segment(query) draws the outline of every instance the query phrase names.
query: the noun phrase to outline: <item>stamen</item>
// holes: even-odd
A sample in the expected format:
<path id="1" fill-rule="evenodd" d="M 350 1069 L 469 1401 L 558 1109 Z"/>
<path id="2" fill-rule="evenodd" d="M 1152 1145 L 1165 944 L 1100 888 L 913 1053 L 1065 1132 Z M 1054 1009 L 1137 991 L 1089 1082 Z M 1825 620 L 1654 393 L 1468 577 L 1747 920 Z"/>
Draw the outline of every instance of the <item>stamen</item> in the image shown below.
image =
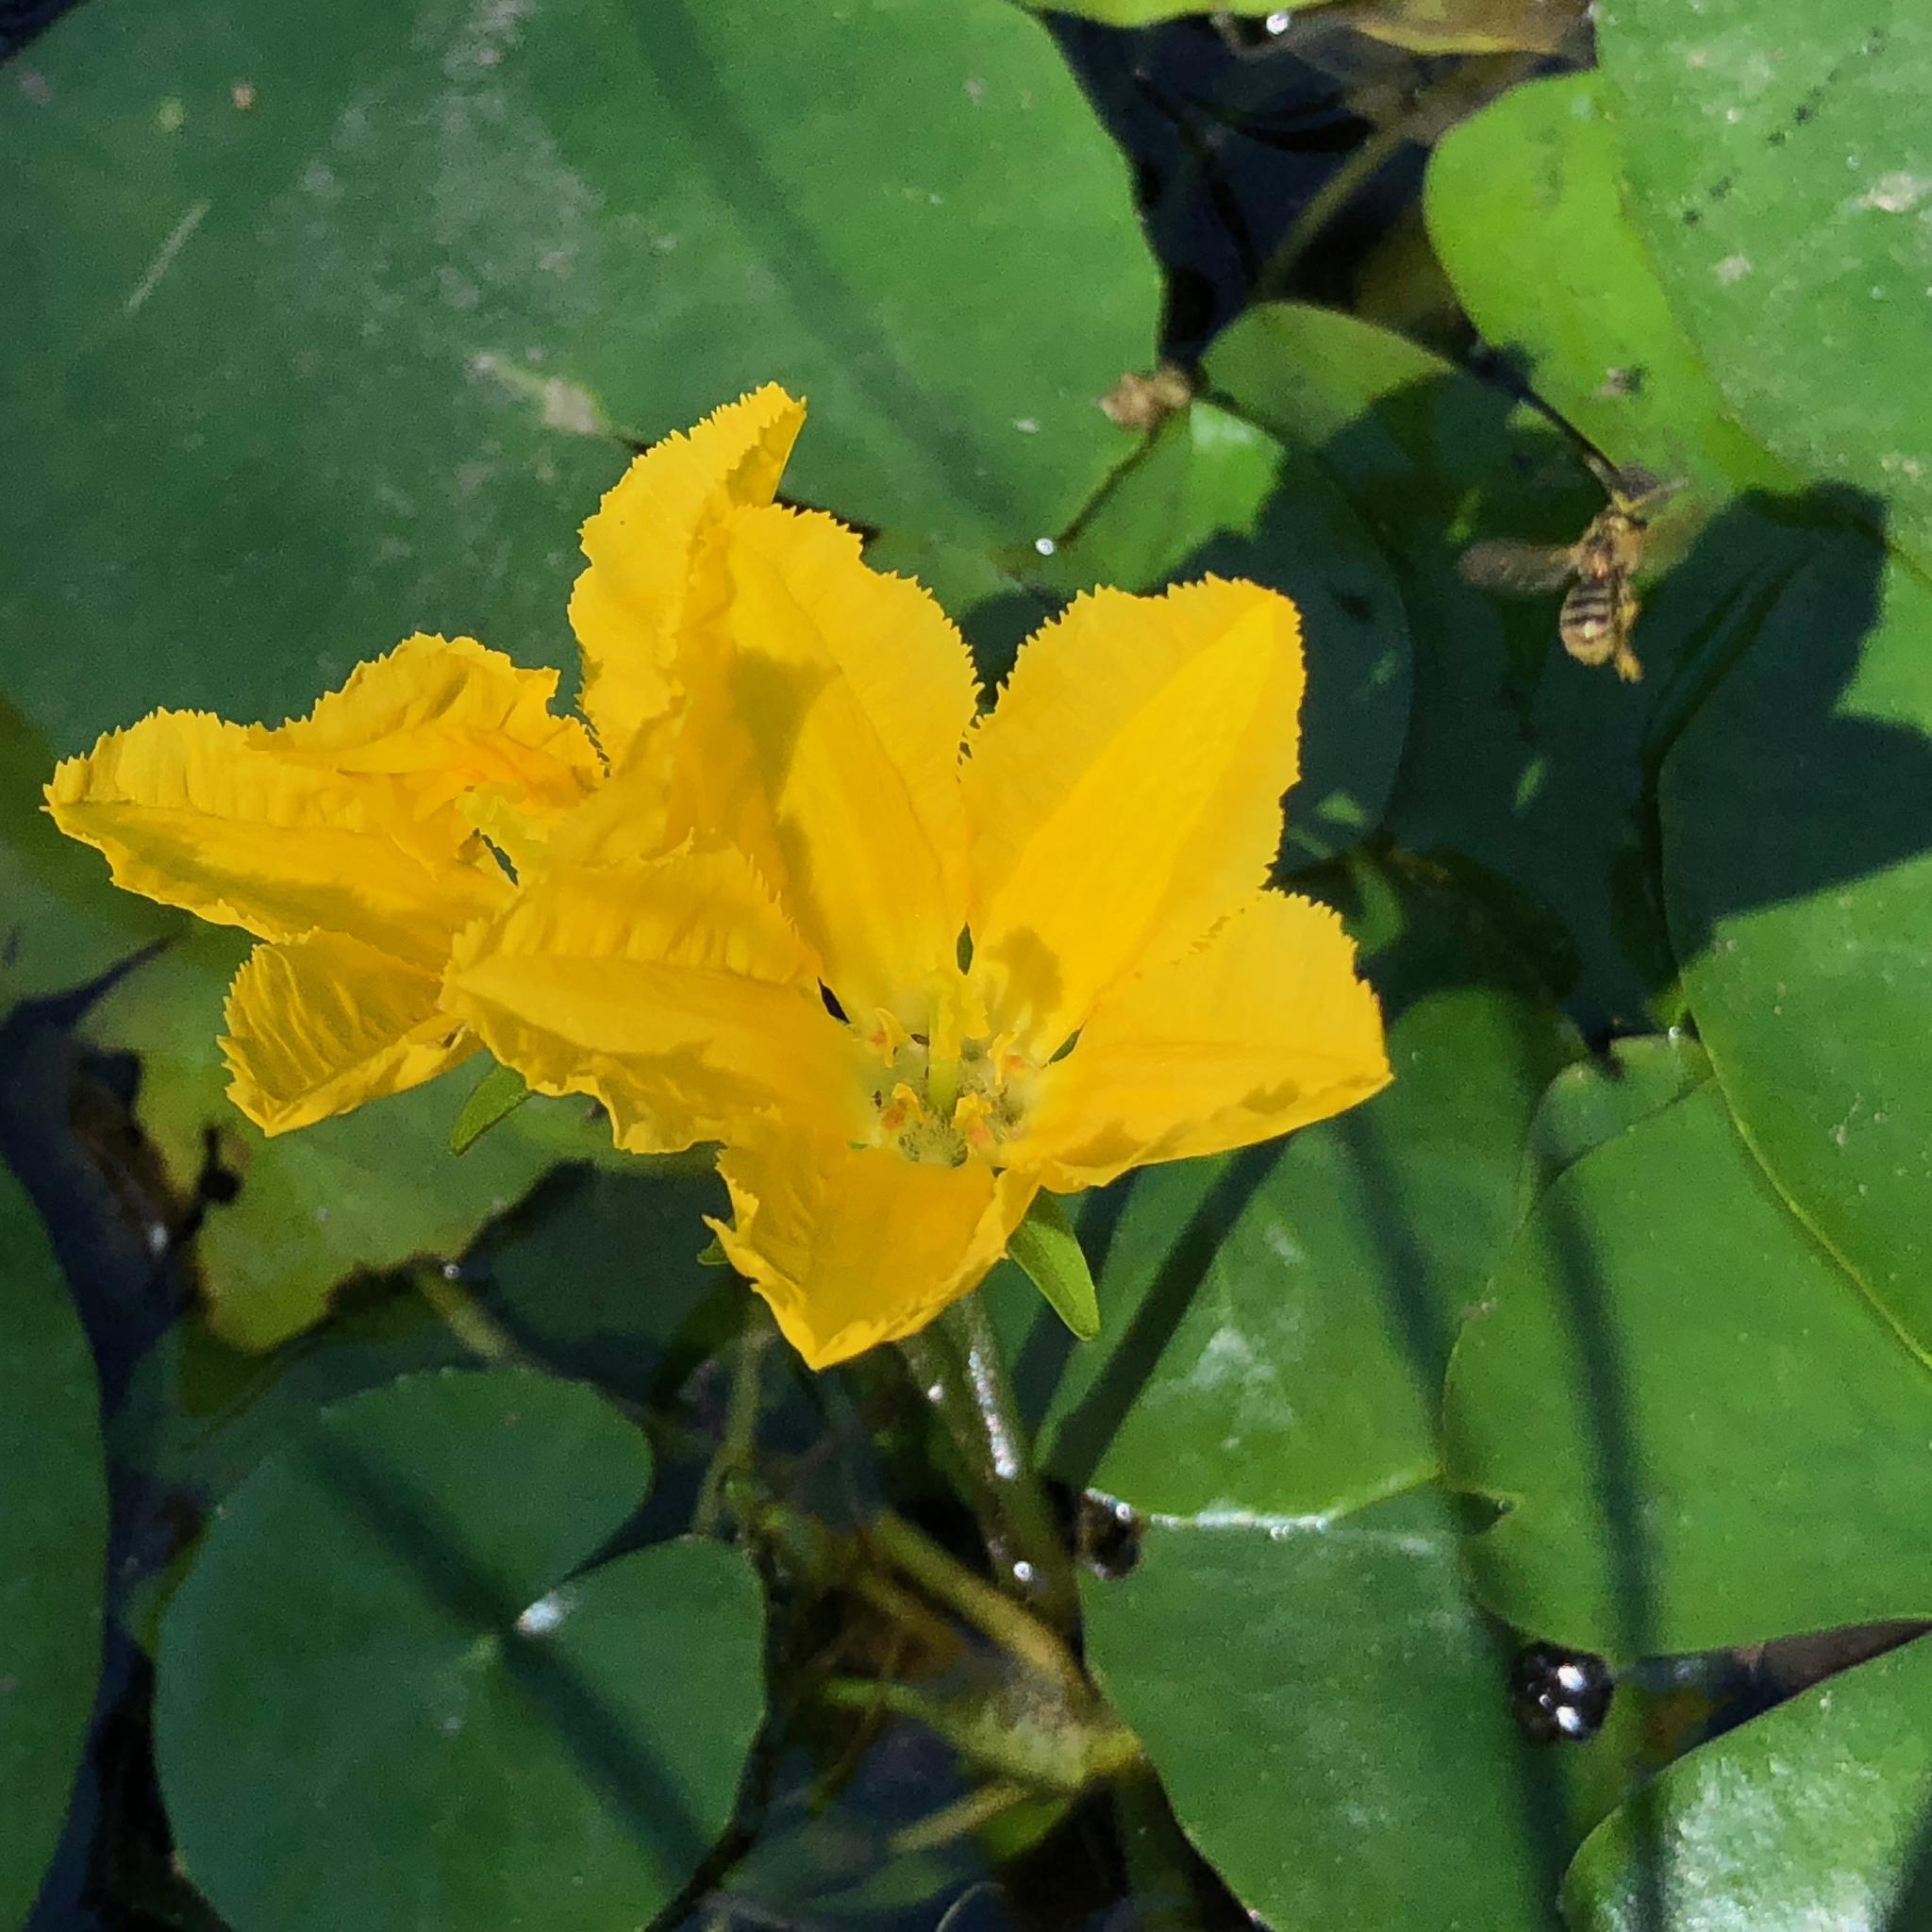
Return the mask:
<path id="1" fill-rule="evenodd" d="M 893 1009 L 879 1008 L 863 1037 L 880 1062 L 867 1095 L 877 1113 L 874 1144 L 894 1146 L 905 1158 L 917 1162 L 958 1166 L 975 1157 L 999 1165 L 1001 1145 L 1020 1127 L 1036 1068 L 1032 1058 L 1015 1045 L 1012 1035 L 961 1037 L 962 1011 L 957 1001 L 942 993 L 933 1001 L 928 1033 L 911 1031 Z"/>
<path id="2" fill-rule="evenodd" d="M 971 1148 L 982 1154 L 991 1151 L 996 1139 L 991 1121 L 993 1104 L 985 1093 L 975 1091 L 961 1095 L 953 1110 L 952 1125 Z"/>

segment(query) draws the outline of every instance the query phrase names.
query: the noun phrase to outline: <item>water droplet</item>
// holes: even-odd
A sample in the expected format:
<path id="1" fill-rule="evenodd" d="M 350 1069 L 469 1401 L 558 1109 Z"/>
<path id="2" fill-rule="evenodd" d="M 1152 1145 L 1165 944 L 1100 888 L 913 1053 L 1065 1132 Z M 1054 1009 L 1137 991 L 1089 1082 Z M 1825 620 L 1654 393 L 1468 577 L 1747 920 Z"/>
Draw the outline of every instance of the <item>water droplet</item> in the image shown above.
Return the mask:
<path id="1" fill-rule="evenodd" d="M 543 1636 L 556 1629 L 563 1620 L 566 1609 L 563 1600 L 555 1592 L 534 1601 L 517 1619 L 516 1626 L 520 1633 L 528 1636 Z"/>

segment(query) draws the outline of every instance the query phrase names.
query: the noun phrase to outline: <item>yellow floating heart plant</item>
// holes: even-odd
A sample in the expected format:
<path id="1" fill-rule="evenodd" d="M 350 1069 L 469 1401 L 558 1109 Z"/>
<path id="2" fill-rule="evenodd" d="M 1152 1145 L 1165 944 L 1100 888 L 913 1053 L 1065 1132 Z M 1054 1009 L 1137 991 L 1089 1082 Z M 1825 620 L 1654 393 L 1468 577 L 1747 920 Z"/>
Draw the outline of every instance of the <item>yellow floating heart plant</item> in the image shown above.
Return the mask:
<path id="1" fill-rule="evenodd" d="M 571 615 L 583 654 L 582 726 L 547 711 L 554 682 L 469 642 L 416 638 L 278 731 L 161 712 L 58 768 L 47 798 L 61 828 L 107 852 L 120 884 L 261 935 L 228 1004 L 236 1104 L 275 1132 L 428 1079 L 480 1042 L 541 1092 L 594 1094 L 625 1149 L 655 1154 L 716 1141 L 735 1216 L 717 1236 L 807 1360 L 819 1367 L 918 1330 L 995 1264 L 1040 1190 L 1074 1193 L 1145 1163 L 1237 1148 L 1336 1114 L 1389 1079 L 1379 1013 L 1333 912 L 1265 886 L 1295 767 L 1303 668 L 1295 607 L 1257 585 L 1208 580 L 1149 599 L 1103 591 L 1080 599 L 1031 639 L 987 715 L 961 636 L 920 586 L 869 570 L 851 531 L 772 501 L 804 408 L 770 386 L 640 457 L 588 524 Z"/>

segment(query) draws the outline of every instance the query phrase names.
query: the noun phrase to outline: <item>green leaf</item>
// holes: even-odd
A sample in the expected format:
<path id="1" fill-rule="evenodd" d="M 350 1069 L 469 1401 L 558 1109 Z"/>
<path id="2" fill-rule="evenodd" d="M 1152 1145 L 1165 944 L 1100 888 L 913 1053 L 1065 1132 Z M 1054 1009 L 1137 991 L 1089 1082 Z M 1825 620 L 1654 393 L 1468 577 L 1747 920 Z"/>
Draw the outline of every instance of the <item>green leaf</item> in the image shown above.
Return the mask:
<path id="1" fill-rule="evenodd" d="M 164 1797 L 188 1873 L 237 1932 L 420 1926 L 426 1913 L 452 1931 L 554 1922 L 562 1907 L 575 1926 L 631 1928 L 668 1904 L 726 1824 L 761 1706 L 762 1622 L 758 1583 L 745 1562 L 722 1546 L 688 1541 L 656 1546 L 585 1569 L 631 1512 L 650 1473 L 649 1450 L 641 1433 L 585 1388 L 509 1372 L 417 1376 L 340 1404 L 253 1474 L 225 1503 L 165 1616 L 158 1665 L 156 1741 Z"/>
<path id="2" fill-rule="evenodd" d="M 1659 797 L 1666 900 L 1692 1012 L 1746 1138 L 1800 1214 L 1922 1348 L 1932 1348 L 1932 587 L 1860 532 L 1800 539 L 1783 532 L 1784 577 L 1765 598 L 1743 652 L 1688 724 L 1663 766 Z"/>
<path id="3" fill-rule="evenodd" d="M 1244 1905 L 1272 1924 L 1364 1932 L 1467 1926 L 1490 1932 L 1556 1932 L 1556 1883 L 1574 1836 L 1561 1819 L 1560 1764 L 1526 1746 L 1510 1717 L 1507 1689 L 1509 1641 L 1469 1607 L 1458 1589 L 1456 1532 L 1439 1495 L 1427 1490 L 1337 1516 L 1159 1520 L 1145 1531 L 1139 1562 L 1124 1580 L 1082 1584 L 1088 1654 L 1109 1697 L 1144 1742 L 1183 1826 Z"/>
<path id="4" fill-rule="evenodd" d="M 1431 157 L 1426 182 L 1428 231 L 1465 307 L 1487 341 L 1524 354 L 1533 387 L 1619 464 L 1641 462 L 1664 479 L 1689 478 L 1696 495 L 1716 500 L 1741 487 L 1787 488 L 1795 474 L 1742 433 L 1676 316 L 1623 202 L 1618 135 L 1600 105 L 1600 76 L 1581 73 L 1519 86 L 1449 132 Z"/>
<path id="5" fill-rule="evenodd" d="M 1357 843 L 1377 822 L 1393 782 L 1408 722 L 1411 676 L 1408 635 L 1402 599 L 1386 557 L 1327 473 L 1308 456 L 1212 404 L 1199 401 L 1168 419 L 1050 557 L 1030 551 L 1008 560 L 1014 574 L 1067 598 L 1104 583 L 1141 592 L 1208 575 L 1251 578 L 1289 593 L 1301 608 L 1308 683 L 1302 721 L 1303 772 L 1287 801 L 1284 854 L 1292 867 L 1325 858 Z"/>
<path id="6" fill-rule="evenodd" d="M 0 1168 L 0 1927 L 25 1923 L 61 1830 L 93 1707 L 100 1669 L 108 1514 L 99 1396 L 92 1353 L 32 1201 L 10 1174 Z"/>
<path id="7" fill-rule="evenodd" d="M 727 1344 L 756 1303 L 750 1291 L 731 1270 L 706 1266 L 701 1250 L 707 1214 L 723 1220 L 731 1209 L 708 1152 L 650 1160 L 628 1156 L 615 1171 L 573 1164 L 551 1175 L 515 1215 L 487 1232 L 464 1261 L 463 1273 L 485 1309 L 544 1363 L 648 1407 L 666 1406 L 703 1358 Z"/>
<path id="8" fill-rule="evenodd" d="M 1646 240 L 1674 309 L 1695 341 L 1705 365 L 1747 430 L 1802 471 L 1840 478 L 1889 502 L 1890 536 L 1924 558 L 1932 556 L 1932 395 L 1923 378 L 1924 293 L 1932 281 L 1932 230 L 1924 219 L 1932 191 L 1932 142 L 1923 107 L 1932 66 L 1932 21 L 1916 0 L 1879 0 L 1857 9 L 1821 8 L 1809 0 L 1712 0 L 1691 11 L 1673 0 L 1617 0 L 1595 10 L 1607 108 L 1616 123 L 1631 211 Z"/>
<path id="9" fill-rule="evenodd" d="M 1580 1158 L 1632 1125 L 1674 1104 L 1710 1077 L 1709 1062 L 1700 1043 L 1679 1030 L 1664 1036 L 1622 1039 L 1609 1043 L 1602 1058 L 1580 1060 L 1557 1074 L 1541 1100 L 1530 1124 L 1519 1199 L 1525 1214 L 1547 1186 Z"/>
<path id="10" fill-rule="evenodd" d="M 1932 1645 L 1922 1641 L 1830 1678 L 1674 1763 L 1586 1841 L 1564 1884 L 1565 1919 L 1578 1932 L 1690 1932 L 1719 1926 L 1907 1927 L 1924 1923 L 1924 1823 L 1932 1794 Z"/>
<path id="11" fill-rule="evenodd" d="M 449 1145 L 452 1155 L 463 1155 L 478 1139 L 532 1097 L 531 1091 L 513 1068 L 493 1062 L 471 1091 L 451 1129 Z"/>
<path id="12" fill-rule="evenodd" d="M 1037 1196 L 1008 1242 L 1008 1255 L 1039 1291 L 1076 1340 L 1090 1342 L 1100 1333 L 1100 1312 L 1094 1284 L 1076 1233 L 1057 1199 L 1042 1192 Z"/>
<path id="13" fill-rule="evenodd" d="M 1101 1340 L 1075 1353 L 1040 1319 L 1021 1337 L 1015 1381 L 1044 1415 L 1042 1459 L 1057 1476 L 1126 1501 L 1147 1520 L 1138 1563 L 1122 1581 L 1082 1583 L 1087 1653 L 1122 1714 L 1142 1739 L 1184 1828 L 1249 1907 L 1274 1924 L 1371 1928 L 1459 1923 L 1510 1932 L 1543 1927 L 1574 1828 L 1542 1841 L 1549 1802 L 1507 1714 L 1507 1648 L 1457 1589 L 1457 1528 L 1437 1491 L 1437 1393 L 1453 1338 L 1511 1240 L 1527 1129 L 1546 1083 L 1575 1051 L 1574 1037 L 1534 991 L 1536 946 L 1466 874 L 1402 859 L 1334 869 L 1324 881 L 1348 908 L 1389 1015 L 1392 1087 L 1341 1118 L 1223 1159 L 1158 1166 L 1081 1203 L 1080 1232 L 1100 1281 Z"/>
<path id="14" fill-rule="evenodd" d="M 622 435 L 655 439 L 769 378 L 809 395 L 815 411 L 786 488 L 858 521 L 1005 541 L 1059 529 L 1127 447 L 1094 400 L 1154 356 L 1159 281 L 1135 216 L 1127 173 L 1041 25 L 1003 0 L 859 0 L 837 16 L 762 0 L 485 10 L 440 0 L 418 15 L 361 0 L 303 25 L 259 0 L 203 0 L 160 11 L 111 1 L 60 20 L 33 51 L 40 86 L 0 96 L 0 168 L 13 186 L 0 217 L 20 347 L 0 376 L 0 430 L 22 510 L 0 603 L 0 683 L 63 753 L 161 703 L 275 722 L 413 628 L 472 633 L 530 663 L 571 660 L 565 608 L 579 525 L 625 463 Z M 803 78 L 839 114 L 800 113 Z"/>
<path id="15" fill-rule="evenodd" d="M 1544 1194 L 1457 1347 L 1445 1399 L 1450 1479 L 1495 1501 L 1505 1513 L 1469 1545 L 1470 1571 L 1485 1603 L 1516 1625 L 1563 1643 L 1624 1658 L 1746 1645 L 1792 1632 L 1924 1614 L 1932 1606 L 1932 1514 L 1920 1475 L 1932 1413 L 1929 1372 L 1785 1208 L 1740 1138 L 1712 1086 L 1638 1123 L 1566 1170 Z"/>

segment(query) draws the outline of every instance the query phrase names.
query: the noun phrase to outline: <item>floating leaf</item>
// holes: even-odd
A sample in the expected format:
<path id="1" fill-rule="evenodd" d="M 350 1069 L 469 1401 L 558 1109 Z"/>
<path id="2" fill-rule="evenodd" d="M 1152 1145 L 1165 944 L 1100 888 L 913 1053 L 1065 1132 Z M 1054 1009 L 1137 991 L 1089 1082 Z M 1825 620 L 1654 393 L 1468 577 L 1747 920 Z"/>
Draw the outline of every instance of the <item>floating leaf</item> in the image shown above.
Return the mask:
<path id="1" fill-rule="evenodd" d="M 1557 1074 L 1543 1095 L 1530 1123 L 1520 1200 L 1525 1214 L 1548 1184 L 1588 1153 L 1683 1097 L 1711 1076 L 1707 1057 L 1697 1041 L 1679 1031 L 1666 1036 L 1627 1038 L 1611 1041 L 1601 1058 L 1580 1060 Z"/>
<path id="2" fill-rule="evenodd" d="M 689 1541 L 656 1546 L 585 1569 L 634 1508 L 651 1469 L 645 1438 L 587 1389 L 526 1374 L 417 1375 L 338 1405 L 257 1469 L 225 1505 L 164 1617 L 157 1694 L 158 1757 L 170 1816 L 188 1873 L 237 1932 L 324 1932 L 340 1926 L 492 1928 L 521 1923 L 628 1929 L 667 1905 L 725 1825 L 762 1705 L 760 1591 L 748 1565 L 723 1546 Z"/>
<path id="3" fill-rule="evenodd" d="M 1429 232 L 1467 310 L 1489 342 L 1524 356 L 1533 387 L 1619 464 L 1643 463 L 1662 479 L 1689 479 L 1705 498 L 1721 498 L 1739 487 L 1789 488 L 1796 475 L 1741 431 L 1676 315 L 1624 203 L 1618 134 L 1599 104 L 1600 77 L 1581 73 L 1518 86 L 1448 133 L 1431 157 L 1425 187 Z"/>
<path id="4" fill-rule="evenodd" d="M 1315 457 L 1343 489 L 1394 568 L 1416 656 L 1409 737 L 1383 820 L 1389 835 L 1412 850 L 1452 849 L 1531 890 L 1556 910 L 1574 938 L 1583 971 L 1573 1003 L 1591 1025 L 1647 1026 L 1650 1001 L 1672 973 L 1660 916 L 1645 874 L 1641 810 L 1646 700 L 1663 679 L 1632 689 L 1571 661 L 1557 644 L 1557 599 L 1506 602 L 1464 583 L 1455 566 L 1462 547 L 1480 537 L 1572 543 L 1604 499 L 1565 440 L 1506 397 L 1401 338 L 1340 314 L 1283 303 L 1252 308 L 1216 341 L 1205 366 L 1217 392 L 1247 417 Z"/>
<path id="5" fill-rule="evenodd" d="M 1592 1835 L 1581 1850 L 1564 1884 L 1565 1921 L 1580 1932 L 1686 1932 L 1718 1926 L 1899 1927 L 1922 1924 L 1926 1901 L 1923 1824 L 1932 1796 L 1932 1645 L 1921 1641 L 1838 1675 L 1689 1755 Z"/>
<path id="6" fill-rule="evenodd" d="M 1146 1746 L 1184 1827 L 1244 1904 L 1274 1925 L 1319 1925 L 1336 1932 L 1435 1932 L 1453 1924 L 1498 1932 L 1555 1932 L 1554 1890 L 1574 1836 L 1562 1817 L 1559 1764 L 1524 1744 L 1508 1712 L 1508 1641 L 1467 1604 L 1458 1588 L 1456 1532 L 1439 1495 L 1426 1490 L 1333 1517 L 1161 1520 L 1145 1532 L 1140 1560 L 1125 1578 L 1082 1588 L 1089 1652 L 1105 1688 Z"/>
<path id="7" fill-rule="evenodd" d="M 25 1922 L 66 1815 L 99 1679 L 108 1524 L 99 1395 L 91 1350 L 39 1217 L 20 1183 L 0 1168 L 0 1927 Z"/>
<path id="8" fill-rule="evenodd" d="M 1445 1403 L 1450 1478 L 1505 1511 L 1469 1545 L 1472 1574 L 1484 1602 L 1518 1626 L 1564 1644 L 1622 1658 L 1706 1650 L 1932 1610 L 1932 1512 L 1918 1476 L 1932 1419 L 1932 1375 L 1785 1208 L 1739 1137 L 1714 1087 L 1707 1086 L 1624 1131 L 1563 1172 L 1543 1196 L 1457 1348 Z"/>
<path id="9" fill-rule="evenodd" d="M 0 96 L 1 245 L 17 269 L 16 352 L 0 376 L 0 427 L 21 511 L 0 603 L 0 684 L 64 754 L 159 703 L 275 723 L 412 628 L 474 634 L 526 662 L 566 663 L 575 529 L 626 459 L 618 433 L 651 439 L 771 378 L 810 396 L 815 417 L 787 486 L 852 518 L 998 541 L 1059 528 L 1128 445 L 1095 400 L 1152 355 L 1159 292 L 1125 172 L 1041 25 L 1004 0 L 862 0 L 837 16 L 766 1 L 480 8 L 448 0 L 409 14 L 362 1 L 302 25 L 251 0 L 203 0 L 159 12 L 113 1 L 62 19 L 34 48 L 35 86 Z M 840 114 L 799 113 L 799 75 Z"/>
<path id="10" fill-rule="evenodd" d="M 1920 1347 L 1932 1347 L 1932 590 L 1918 573 L 1857 531 L 1819 538 L 1781 533 L 1785 575 L 1766 595 L 1735 662 L 1691 717 L 1663 766 L 1659 793 L 1666 900 L 1693 1015 L 1746 1139 L 1802 1216 Z"/>
<path id="11" fill-rule="evenodd" d="M 1048 1469 L 1075 1487 L 1091 1483 L 1143 1508 L 1177 1515 L 1229 1509 L 1287 1517 L 1350 1509 L 1433 1473 L 1436 1395 L 1458 1324 L 1505 1250 L 1515 1224 L 1518 1176 L 1528 1124 L 1548 1081 L 1577 1051 L 1570 1028 L 1534 993 L 1482 978 L 1485 935 L 1451 886 L 1361 866 L 1357 874 L 1395 902 L 1363 917 L 1363 971 L 1390 1011 L 1391 1087 L 1342 1117 L 1228 1157 L 1156 1166 L 1079 1203 L 1076 1225 L 1097 1282 L 1102 1326 L 1096 1344 L 1074 1350 L 1029 1292 L 1012 1299 L 1021 1396 L 1042 1413 L 1041 1452 Z"/>
<path id="12" fill-rule="evenodd" d="M 1923 379 L 1924 291 L 1932 281 L 1932 138 L 1923 106 L 1932 62 L 1932 21 L 1915 0 L 1878 0 L 1859 9 L 1821 8 L 1807 0 L 1711 0 L 1692 10 L 1673 0 L 1608 0 L 1595 8 L 1606 105 L 1617 126 L 1631 212 L 1647 241 L 1673 309 L 1690 333 L 1707 369 L 1747 430 L 1802 471 L 1839 478 L 1890 503 L 1893 541 L 1932 556 L 1932 399 Z"/>
<path id="13" fill-rule="evenodd" d="M 1076 1351 L 1041 1318 L 1024 1336 L 1015 1372 L 1024 1396 L 1044 1408 L 1043 1457 L 1052 1474 L 1128 1502 L 1146 1520 L 1138 1561 L 1123 1580 L 1082 1585 L 1088 1655 L 1124 1717 L 1142 1739 L 1184 1828 L 1252 1910 L 1278 1924 L 1435 1928 L 1454 1919 L 1507 1932 L 1542 1926 L 1566 1845 L 1540 1844 L 1522 1790 L 1532 1770 L 1508 1715 L 1506 1644 L 1458 1591 L 1456 1525 L 1437 1491 L 1436 1392 L 1456 1330 L 1509 1243 L 1527 1125 L 1548 1079 L 1575 1051 L 1569 1030 L 1533 994 L 1487 979 L 1473 901 L 1424 867 L 1388 874 L 1363 864 L 1347 877 L 1370 976 L 1391 1011 L 1391 1088 L 1352 1114 L 1227 1158 L 1156 1167 L 1081 1204 L 1080 1234 L 1098 1278 L 1101 1339 Z M 1511 932 L 1501 947 L 1517 974 L 1530 950 Z"/>

